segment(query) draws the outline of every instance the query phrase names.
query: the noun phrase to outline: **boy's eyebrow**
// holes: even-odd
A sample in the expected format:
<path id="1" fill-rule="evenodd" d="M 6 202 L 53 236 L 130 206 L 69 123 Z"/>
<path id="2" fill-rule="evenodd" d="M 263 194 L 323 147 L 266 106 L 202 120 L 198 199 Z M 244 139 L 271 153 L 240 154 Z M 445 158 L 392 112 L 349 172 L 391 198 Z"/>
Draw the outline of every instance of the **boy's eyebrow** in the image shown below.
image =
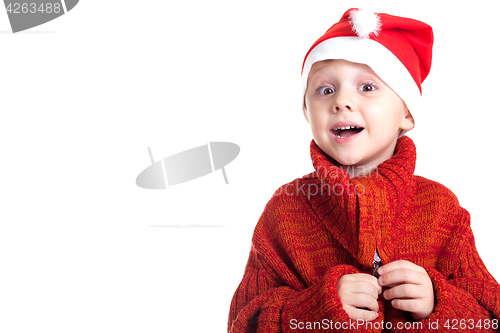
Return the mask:
<path id="1" fill-rule="evenodd" d="M 308 88 L 316 89 L 318 85 L 322 84 L 326 84 L 326 82 L 330 82 L 333 81 L 324 76 L 317 76 L 319 77 L 311 78 L 311 79 L 308 83 Z"/>
<path id="2" fill-rule="evenodd" d="M 321 74 L 315 75 L 318 73 L 316 72 L 309 76 L 308 81 L 308 86 L 312 85 L 317 82 L 316 81 L 320 80 L 324 80 L 325 78 L 325 76 L 324 75 L 320 73 Z"/>

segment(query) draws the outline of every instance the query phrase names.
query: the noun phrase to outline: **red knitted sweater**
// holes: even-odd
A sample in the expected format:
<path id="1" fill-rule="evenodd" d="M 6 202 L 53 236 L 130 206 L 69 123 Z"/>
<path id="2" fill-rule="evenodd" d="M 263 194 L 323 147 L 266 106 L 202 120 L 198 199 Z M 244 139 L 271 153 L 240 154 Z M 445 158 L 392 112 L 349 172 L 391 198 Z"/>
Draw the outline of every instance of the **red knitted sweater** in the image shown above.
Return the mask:
<path id="1" fill-rule="evenodd" d="M 329 332 L 339 330 L 349 332 L 414 332 L 467 331 L 493 331 L 500 316 L 500 287 L 485 267 L 476 250 L 468 212 L 460 206 L 454 194 L 441 184 L 414 175 L 416 152 L 412 139 L 404 136 L 398 140 L 393 157 L 378 166 L 378 170 L 365 177 L 350 178 L 347 172 L 333 165 L 332 159 L 319 148 L 313 140 L 311 144 L 311 157 L 316 171 L 281 187 L 267 204 L 255 228 L 249 257 L 243 278 L 232 299 L 228 327 L 228 332 Z M 410 327 L 411 314 L 393 308 L 381 295 L 379 299 L 379 315 L 375 322 L 360 324 L 351 321 L 342 307 L 337 290 L 337 282 L 342 275 L 363 272 L 373 274 L 373 259 L 377 249 L 383 264 L 398 260 L 407 260 L 425 268 L 434 286 L 436 304 L 433 314 Z"/>

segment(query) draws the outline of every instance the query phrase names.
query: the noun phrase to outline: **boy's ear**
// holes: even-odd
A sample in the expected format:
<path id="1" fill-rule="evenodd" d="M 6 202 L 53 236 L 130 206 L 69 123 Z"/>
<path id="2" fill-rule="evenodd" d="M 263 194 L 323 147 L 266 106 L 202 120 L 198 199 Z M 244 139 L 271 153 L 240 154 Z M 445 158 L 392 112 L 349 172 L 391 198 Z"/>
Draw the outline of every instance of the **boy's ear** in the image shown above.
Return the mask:
<path id="1" fill-rule="evenodd" d="M 402 122 L 400 126 L 400 129 L 405 130 L 410 130 L 414 128 L 415 124 L 415 123 L 414 119 L 411 113 L 406 106 L 406 114 L 405 118 Z"/>
<path id="2" fill-rule="evenodd" d="M 304 116 L 307 122 L 310 123 L 309 118 L 309 113 L 306 106 L 305 96 L 304 94 L 303 105 L 303 110 Z"/>

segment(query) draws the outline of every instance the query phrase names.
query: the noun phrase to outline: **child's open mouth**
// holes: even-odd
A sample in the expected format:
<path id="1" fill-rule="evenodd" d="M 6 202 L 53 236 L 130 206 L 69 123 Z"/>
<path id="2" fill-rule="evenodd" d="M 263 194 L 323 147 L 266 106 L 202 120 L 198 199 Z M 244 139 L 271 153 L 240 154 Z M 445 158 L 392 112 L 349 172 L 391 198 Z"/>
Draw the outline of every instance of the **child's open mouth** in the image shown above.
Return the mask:
<path id="1" fill-rule="evenodd" d="M 341 138 L 347 138 L 356 134 L 357 134 L 363 130 L 365 128 L 354 126 L 340 126 L 342 127 L 337 127 L 331 130 L 331 131 L 336 137 Z"/>

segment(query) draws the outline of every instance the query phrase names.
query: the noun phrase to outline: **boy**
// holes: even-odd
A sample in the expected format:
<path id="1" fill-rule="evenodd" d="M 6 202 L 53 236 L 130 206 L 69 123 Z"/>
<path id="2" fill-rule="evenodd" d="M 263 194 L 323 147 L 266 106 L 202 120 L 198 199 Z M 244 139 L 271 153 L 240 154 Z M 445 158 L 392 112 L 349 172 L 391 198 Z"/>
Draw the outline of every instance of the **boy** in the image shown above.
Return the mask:
<path id="1" fill-rule="evenodd" d="M 304 99 L 304 114 L 312 129 L 311 156 L 316 171 L 281 187 L 266 206 L 254 232 L 251 251 L 243 279 L 232 300 L 228 326 L 228 332 L 357 331 L 445 331 L 449 330 L 498 331 L 500 315 L 500 287 L 484 266 L 475 248 L 468 211 L 460 207 L 453 193 L 438 183 L 413 175 L 416 157 L 415 146 L 404 134 L 414 127 L 422 83 L 430 70 L 433 36 L 431 26 L 415 20 L 353 9 L 346 12 L 309 50 L 303 63 Z"/>

